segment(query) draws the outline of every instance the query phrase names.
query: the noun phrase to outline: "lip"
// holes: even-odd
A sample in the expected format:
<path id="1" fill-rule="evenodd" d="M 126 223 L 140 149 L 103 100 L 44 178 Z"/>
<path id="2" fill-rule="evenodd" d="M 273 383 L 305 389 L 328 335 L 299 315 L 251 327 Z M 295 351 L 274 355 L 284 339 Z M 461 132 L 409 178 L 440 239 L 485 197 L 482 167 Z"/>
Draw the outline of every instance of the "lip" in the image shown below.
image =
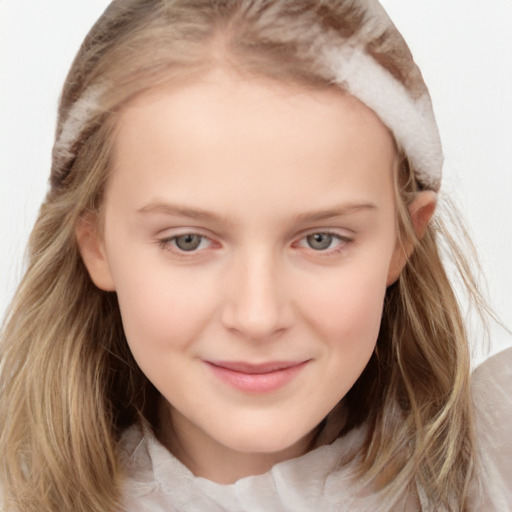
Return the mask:
<path id="1" fill-rule="evenodd" d="M 294 379 L 301 371 L 305 367 L 309 360 L 303 361 L 275 361 L 257 364 L 243 362 L 221 361 L 204 361 L 214 375 L 222 381 L 239 390 L 250 393 L 267 393 L 278 390 L 286 385 Z"/>

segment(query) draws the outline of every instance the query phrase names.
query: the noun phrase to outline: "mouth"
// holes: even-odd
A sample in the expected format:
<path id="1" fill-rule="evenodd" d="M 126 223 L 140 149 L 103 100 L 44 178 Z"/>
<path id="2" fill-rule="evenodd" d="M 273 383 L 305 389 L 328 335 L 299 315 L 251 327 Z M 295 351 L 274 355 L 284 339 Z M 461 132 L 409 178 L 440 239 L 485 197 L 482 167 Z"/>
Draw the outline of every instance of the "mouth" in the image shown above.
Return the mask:
<path id="1" fill-rule="evenodd" d="M 225 383 L 241 391 L 251 393 L 266 393 L 278 390 L 292 381 L 311 360 L 305 360 L 303 361 L 277 361 L 255 364 L 245 362 L 209 361 L 204 361 L 215 376 Z"/>

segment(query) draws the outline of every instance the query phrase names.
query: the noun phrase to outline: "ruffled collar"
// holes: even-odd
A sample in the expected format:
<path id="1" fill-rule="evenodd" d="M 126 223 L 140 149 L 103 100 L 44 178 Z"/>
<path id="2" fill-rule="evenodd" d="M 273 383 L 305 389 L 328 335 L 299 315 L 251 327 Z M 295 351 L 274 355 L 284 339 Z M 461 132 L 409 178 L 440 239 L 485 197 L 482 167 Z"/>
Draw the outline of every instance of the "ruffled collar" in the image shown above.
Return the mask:
<path id="1" fill-rule="evenodd" d="M 124 491 L 125 508 L 129 511 L 171 511 L 204 512 L 291 511 L 296 512 L 317 510 L 325 512 L 392 510 L 399 502 L 405 504 L 405 498 L 387 498 L 362 487 L 354 477 L 359 452 L 366 435 L 366 426 L 353 430 L 346 435 L 329 444 L 324 444 L 297 458 L 278 463 L 264 474 L 246 477 L 232 484 L 226 485 L 216 483 L 204 478 L 195 476 L 158 441 L 152 433 L 137 426 L 133 426 L 124 433 L 120 445 L 120 457 L 126 472 Z M 326 441 L 325 436 L 321 436 L 319 443 Z M 406 510 L 420 510 L 415 506 Z M 418 500 L 412 499 L 411 505 Z"/>

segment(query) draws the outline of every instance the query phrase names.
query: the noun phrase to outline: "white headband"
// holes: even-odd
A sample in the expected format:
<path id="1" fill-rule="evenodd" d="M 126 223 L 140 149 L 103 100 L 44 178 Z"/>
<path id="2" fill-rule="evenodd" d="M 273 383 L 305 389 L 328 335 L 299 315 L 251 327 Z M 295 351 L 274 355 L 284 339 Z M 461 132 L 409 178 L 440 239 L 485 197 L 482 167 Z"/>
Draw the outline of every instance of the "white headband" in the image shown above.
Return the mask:
<path id="1" fill-rule="evenodd" d="M 410 95 L 406 87 L 364 50 L 369 41 L 375 40 L 390 28 L 396 30 L 388 15 L 377 0 L 359 0 L 364 7 L 365 20 L 360 29 L 355 35 L 335 46 L 327 33 L 319 37 L 317 46 L 311 50 L 319 56 L 332 77 L 332 81 L 347 91 L 374 111 L 385 125 L 390 129 L 399 145 L 405 152 L 415 171 L 418 181 L 428 188 L 437 191 L 440 185 L 443 161 L 441 142 L 430 98 L 427 90 L 416 100 Z M 75 103 L 70 110 L 54 147 L 54 155 L 60 168 L 64 169 L 74 157 L 73 148 L 85 127 L 97 113 L 101 97 L 108 89 L 107 83 L 89 87 Z"/>
<path id="2" fill-rule="evenodd" d="M 107 87 L 103 84 L 98 84 L 88 87 L 79 99 L 72 105 L 63 124 L 62 129 L 54 145 L 53 154 L 60 168 L 64 168 L 76 155 L 73 152 L 73 148 L 88 121 L 90 121 L 95 115 L 100 103 L 100 99 Z"/>
<path id="3" fill-rule="evenodd" d="M 438 190 L 441 178 L 443 159 L 441 142 L 430 98 L 427 92 L 416 100 L 412 98 L 402 83 L 395 79 L 391 74 L 360 48 L 347 45 L 340 48 L 331 48 L 324 53 L 325 62 L 334 75 L 334 81 L 374 111 L 385 125 L 391 130 L 396 140 L 406 153 L 415 170 L 418 180 L 428 188 Z"/>

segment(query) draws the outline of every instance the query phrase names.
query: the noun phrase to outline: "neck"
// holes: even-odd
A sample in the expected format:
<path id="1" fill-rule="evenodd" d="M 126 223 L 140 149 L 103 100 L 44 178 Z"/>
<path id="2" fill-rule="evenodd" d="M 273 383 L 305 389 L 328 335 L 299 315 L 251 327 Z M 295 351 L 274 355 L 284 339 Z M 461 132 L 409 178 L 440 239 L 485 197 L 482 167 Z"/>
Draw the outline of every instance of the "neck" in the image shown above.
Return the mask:
<path id="1" fill-rule="evenodd" d="M 268 471 L 276 464 L 302 455 L 307 452 L 310 448 L 315 432 L 309 434 L 291 446 L 281 451 L 268 453 L 257 453 L 234 450 L 217 442 L 196 426 L 188 421 L 178 412 L 165 403 L 160 409 L 160 419 L 157 435 L 161 443 L 196 476 L 205 478 L 220 484 L 231 484 L 245 477 L 262 474 Z"/>

